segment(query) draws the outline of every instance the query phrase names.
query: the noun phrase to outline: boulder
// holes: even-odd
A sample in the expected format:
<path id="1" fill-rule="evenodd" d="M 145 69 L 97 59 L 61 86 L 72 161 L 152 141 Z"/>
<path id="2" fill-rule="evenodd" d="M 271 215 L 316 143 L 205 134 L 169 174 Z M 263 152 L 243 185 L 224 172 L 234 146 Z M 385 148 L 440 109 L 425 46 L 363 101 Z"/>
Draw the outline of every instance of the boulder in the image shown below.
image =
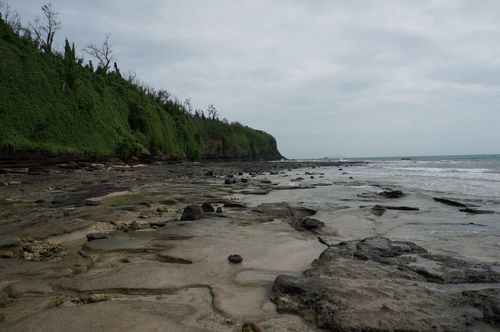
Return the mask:
<path id="1" fill-rule="evenodd" d="M 187 205 L 189 206 L 185 207 L 182 213 L 180 221 L 191 221 L 200 219 L 204 217 L 204 211 L 202 207 L 198 205 Z"/>
<path id="2" fill-rule="evenodd" d="M 242 256 L 235 254 L 236 255 L 232 255 L 228 256 L 228 260 L 230 263 L 237 264 L 241 263 L 243 259 Z"/>
<path id="3" fill-rule="evenodd" d="M 215 209 L 214 208 L 210 203 L 206 202 L 204 203 L 203 203 L 201 207 L 202 207 L 203 211 L 208 213 L 213 212 L 215 212 Z"/>

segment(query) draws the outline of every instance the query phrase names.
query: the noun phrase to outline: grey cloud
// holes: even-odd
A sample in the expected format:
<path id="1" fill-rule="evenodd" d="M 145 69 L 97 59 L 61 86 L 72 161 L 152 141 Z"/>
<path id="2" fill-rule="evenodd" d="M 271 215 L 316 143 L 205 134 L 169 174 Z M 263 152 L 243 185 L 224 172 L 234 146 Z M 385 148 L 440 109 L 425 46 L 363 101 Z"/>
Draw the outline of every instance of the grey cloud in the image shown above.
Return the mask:
<path id="1" fill-rule="evenodd" d="M 109 32 L 122 71 L 134 69 L 140 78 L 159 88 L 166 88 L 182 99 L 191 97 L 195 106 L 203 107 L 213 102 L 224 116 L 270 132 L 275 135 L 283 153 L 289 157 L 355 156 L 490 153 L 498 152 L 500 114 L 499 109 L 500 81 L 500 1 L 446 0 L 410 1 L 389 0 L 314 1 L 268 0 L 196 0 L 176 1 L 170 0 L 120 1 L 102 0 L 74 1 L 52 0 L 53 5 L 60 11 L 63 24 L 59 44 L 66 35 L 82 49 L 88 43 L 101 41 Z M 26 20 L 39 12 L 42 0 L 22 0 L 11 3 Z"/>

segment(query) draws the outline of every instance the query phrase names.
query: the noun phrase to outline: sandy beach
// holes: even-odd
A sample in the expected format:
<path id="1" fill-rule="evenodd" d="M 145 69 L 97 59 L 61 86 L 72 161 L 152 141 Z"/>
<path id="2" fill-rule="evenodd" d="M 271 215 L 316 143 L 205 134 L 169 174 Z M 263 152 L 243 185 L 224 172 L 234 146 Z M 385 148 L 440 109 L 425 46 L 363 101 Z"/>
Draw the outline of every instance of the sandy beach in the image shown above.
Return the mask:
<path id="1" fill-rule="evenodd" d="M 354 162 L 239 162 L 205 163 L 140 165 L 80 163 L 58 165 L 30 175 L 28 170 L 3 170 L 0 189 L 0 331 L 124 331 L 301 331 L 338 330 L 478 330 L 493 331 L 499 327 L 500 255 L 498 240 L 498 200 L 471 202 L 468 197 L 455 195 L 452 202 L 473 206 L 471 212 L 462 212 L 443 198 L 443 192 L 426 192 L 400 187 L 393 181 L 379 182 L 363 177 L 359 170 L 367 165 Z M 232 263 L 228 260 L 229 255 L 239 255 L 243 261 Z"/>

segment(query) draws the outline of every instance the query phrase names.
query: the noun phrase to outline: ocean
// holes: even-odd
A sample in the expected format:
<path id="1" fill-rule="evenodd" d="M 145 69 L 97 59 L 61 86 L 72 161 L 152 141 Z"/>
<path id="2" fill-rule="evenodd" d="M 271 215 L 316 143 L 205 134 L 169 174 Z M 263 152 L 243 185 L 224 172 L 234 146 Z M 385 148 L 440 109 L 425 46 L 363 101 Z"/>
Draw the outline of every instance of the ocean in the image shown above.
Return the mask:
<path id="1" fill-rule="evenodd" d="M 415 242 L 436 253 L 493 262 L 500 262 L 500 154 L 475 156 L 433 156 L 381 158 L 353 158 L 348 160 L 366 161 L 367 164 L 352 166 L 345 165 L 340 167 L 324 166 L 291 171 L 271 179 L 284 186 L 313 187 L 307 190 L 276 190 L 264 196 L 245 197 L 246 202 L 250 200 L 254 205 L 267 202 L 287 202 L 293 205 L 302 205 L 318 211 L 315 218 L 323 222 L 336 232 L 336 239 L 342 241 L 377 236 L 383 236 L 391 239 Z M 374 205 L 418 208 L 418 211 L 387 211 L 381 216 L 374 215 L 371 210 Z M 445 198 L 464 204 L 483 213 L 469 213 L 459 208 L 438 202 L 433 198 Z M 401 190 L 405 195 L 397 199 L 386 199 L 377 194 L 389 189 Z M 263 174 L 262 179 L 270 176 Z M 297 181 L 298 176 L 304 180 Z"/>
<path id="2" fill-rule="evenodd" d="M 500 199 L 500 155 L 458 155 L 456 156 L 429 156 L 407 157 L 377 158 L 350 158 L 345 160 L 361 160 L 369 163 L 365 166 L 349 168 L 350 175 L 368 181 L 394 184 L 411 189 L 436 192 L 441 193 Z"/>

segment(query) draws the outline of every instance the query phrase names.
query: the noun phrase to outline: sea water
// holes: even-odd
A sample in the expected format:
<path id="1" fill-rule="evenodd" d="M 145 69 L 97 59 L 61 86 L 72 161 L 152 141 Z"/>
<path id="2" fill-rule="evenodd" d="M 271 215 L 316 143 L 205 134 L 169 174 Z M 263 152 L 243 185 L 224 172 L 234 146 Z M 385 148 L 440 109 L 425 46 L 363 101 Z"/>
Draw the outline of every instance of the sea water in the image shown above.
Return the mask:
<path id="1" fill-rule="evenodd" d="M 368 165 L 357 167 L 351 167 L 348 172 L 354 177 L 362 178 L 363 180 L 393 184 L 415 190 L 431 191 L 451 195 L 460 195 L 475 196 L 479 198 L 494 199 L 500 199 L 500 155 L 472 155 L 468 156 L 431 156 L 409 157 L 379 158 L 356 158 L 356 160 L 368 161 Z"/>
<path id="2" fill-rule="evenodd" d="M 436 253 L 493 262 L 500 262 L 500 155 L 484 155 L 482 156 L 440 156 L 426 157 L 364 158 L 348 159 L 368 162 L 357 166 L 344 165 L 339 167 L 330 166 L 310 167 L 303 169 L 295 169 L 279 175 L 263 174 L 261 178 L 270 178 L 278 186 L 305 188 L 312 189 L 273 190 L 268 195 L 240 196 L 252 205 L 273 202 L 287 202 L 291 205 L 302 205 L 318 211 L 314 218 L 323 221 L 334 234 L 333 239 L 341 241 L 377 236 L 383 236 L 395 240 L 412 241 Z M 416 207 L 419 211 L 387 211 L 381 216 L 374 215 L 370 208 L 377 204 L 381 205 Z M 433 200 L 437 197 L 451 199 L 487 213 L 483 214 L 466 213 L 458 207 L 450 206 Z M 401 199 L 387 199 L 377 194 L 388 189 L 399 189 L 405 194 Z"/>

